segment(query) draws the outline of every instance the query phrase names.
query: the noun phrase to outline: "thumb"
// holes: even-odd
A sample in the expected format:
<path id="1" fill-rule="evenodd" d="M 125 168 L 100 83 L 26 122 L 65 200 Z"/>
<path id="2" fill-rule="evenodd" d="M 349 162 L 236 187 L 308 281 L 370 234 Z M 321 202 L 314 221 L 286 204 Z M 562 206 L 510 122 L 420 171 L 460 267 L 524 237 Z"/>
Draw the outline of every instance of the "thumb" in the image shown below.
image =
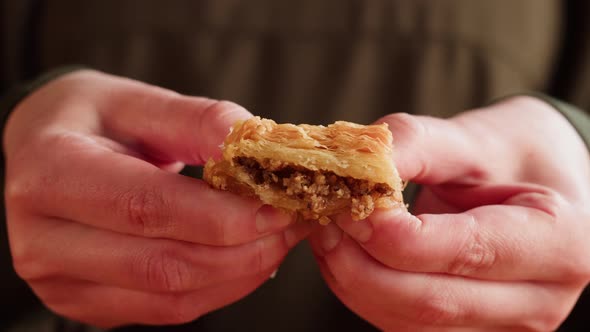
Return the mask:
<path id="1" fill-rule="evenodd" d="M 125 84 L 136 84 L 128 89 L 119 90 L 117 97 L 112 99 L 110 104 L 101 110 L 104 125 L 108 136 L 147 155 L 152 158 L 162 161 L 180 161 L 187 164 L 199 165 L 205 163 L 210 157 L 219 158 L 221 154 L 220 147 L 231 126 L 237 121 L 253 116 L 242 107 L 232 102 L 215 100 L 204 98 L 183 96 L 167 90 L 132 81 Z"/>
<path id="2" fill-rule="evenodd" d="M 403 113 L 395 113 L 378 120 L 377 123 L 387 123 L 394 139 L 394 159 L 401 178 L 423 184 L 438 184 L 460 179 L 462 183 L 468 183 L 480 180 L 488 175 L 488 164 L 491 159 L 482 157 L 486 148 L 483 141 L 453 121 L 424 116 L 416 116 Z"/>

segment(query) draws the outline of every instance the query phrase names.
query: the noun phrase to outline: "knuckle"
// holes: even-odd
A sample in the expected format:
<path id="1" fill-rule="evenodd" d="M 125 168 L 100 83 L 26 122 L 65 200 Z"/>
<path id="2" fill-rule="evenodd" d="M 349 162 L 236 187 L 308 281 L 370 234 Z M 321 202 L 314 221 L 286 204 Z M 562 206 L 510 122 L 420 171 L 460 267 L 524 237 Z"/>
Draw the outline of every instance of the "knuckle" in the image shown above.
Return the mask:
<path id="1" fill-rule="evenodd" d="M 362 272 L 358 269 L 353 268 L 349 269 L 344 269 L 340 271 L 333 271 L 332 275 L 334 280 L 341 289 L 346 290 L 356 290 L 364 288 L 364 286 L 362 283 L 366 276 L 363 278 Z"/>
<path id="2" fill-rule="evenodd" d="M 179 253 L 173 250 L 168 249 L 157 252 L 148 254 L 143 258 L 138 260 L 137 266 L 134 273 L 139 276 L 140 280 L 144 279 L 148 288 L 152 290 L 166 292 L 176 292 L 185 290 L 189 288 L 190 262 Z"/>
<path id="3" fill-rule="evenodd" d="M 59 316 L 66 317 L 74 320 L 86 322 L 89 320 L 86 316 L 79 313 L 73 311 L 70 303 L 56 303 L 48 302 L 44 299 L 42 299 L 46 307 Z"/>
<path id="4" fill-rule="evenodd" d="M 287 253 L 288 252 L 288 248 L 282 234 L 276 234 L 260 239 L 256 241 L 256 247 L 254 253 L 251 257 L 251 264 L 248 264 L 253 272 L 256 274 L 265 273 L 270 269 L 277 266 Z"/>
<path id="5" fill-rule="evenodd" d="M 59 305 L 51 304 L 45 304 L 49 309 L 59 316 L 65 317 L 71 320 L 81 322 L 95 326 L 99 328 L 108 330 L 122 325 L 129 322 L 118 321 L 112 318 L 105 318 L 104 316 L 86 308 L 82 308 L 71 303 Z"/>
<path id="6" fill-rule="evenodd" d="M 62 306 L 60 305 L 47 305 L 48 308 L 59 316 L 68 318 L 73 321 L 82 322 L 96 327 L 101 329 L 105 329 L 109 330 L 124 324 L 125 323 L 116 320 L 111 318 L 107 319 L 98 315 L 94 312 L 85 308 L 74 308 L 72 304 L 67 304 Z M 127 323 L 131 322 L 124 322 Z"/>
<path id="7" fill-rule="evenodd" d="M 173 325 L 188 323 L 198 318 L 202 313 L 199 303 L 195 303 L 196 300 L 185 294 L 173 294 L 162 304 L 154 314 L 158 321 L 163 324 L 175 324 Z"/>
<path id="8" fill-rule="evenodd" d="M 36 270 L 32 267 L 34 265 L 30 258 L 26 257 L 26 254 L 22 253 L 17 253 L 19 254 L 13 252 L 12 257 L 13 263 L 13 267 L 17 275 L 24 280 L 28 280 L 37 275 L 32 271 Z"/>
<path id="9" fill-rule="evenodd" d="M 37 205 L 40 201 L 44 192 L 47 192 L 48 190 L 56 180 L 56 179 L 45 174 L 37 173 L 34 175 L 20 176 L 7 179 L 5 186 L 5 200 L 8 207 L 21 207 L 29 209 Z"/>
<path id="10" fill-rule="evenodd" d="M 248 242 L 249 237 L 243 230 L 242 225 L 250 221 L 244 218 L 250 218 L 230 211 L 223 215 L 219 215 L 217 212 L 212 212 L 201 215 L 203 222 L 206 226 L 206 230 L 203 231 L 208 235 L 203 240 L 204 245 L 205 244 L 220 246 L 233 246 L 243 244 Z"/>
<path id="11" fill-rule="evenodd" d="M 568 274 L 573 276 L 577 280 L 581 280 L 586 283 L 590 282 L 590 263 L 588 257 L 583 257 L 585 258 L 580 258 L 579 261 L 581 261 L 579 266 L 571 266 L 570 271 Z"/>
<path id="12" fill-rule="evenodd" d="M 570 303 L 566 306 L 559 306 L 555 301 L 552 305 L 542 312 L 530 318 L 521 320 L 519 328 L 525 331 L 533 331 L 537 332 L 548 331 L 556 331 L 566 318 L 570 311 L 570 308 L 574 305 Z"/>
<path id="13" fill-rule="evenodd" d="M 132 190 L 122 194 L 119 200 L 123 205 L 123 209 L 126 216 L 126 220 L 130 223 L 132 230 L 136 231 L 140 234 L 148 237 L 165 236 L 173 233 L 173 225 L 170 216 L 168 203 L 165 199 L 161 191 L 155 188 L 142 188 L 140 189 Z"/>
<path id="14" fill-rule="evenodd" d="M 549 215 L 553 221 L 557 221 L 561 219 L 564 211 L 566 211 L 566 204 L 568 204 L 563 196 L 553 190 L 546 188 L 539 188 L 535 191 L 533 191 L 519 194 L 512 197 L 505 201 L 505 204 L 508 204 L 534 208 L 534 209 L 542 211 Z"/>
<path id="15" fill-rule="evenodd" d="M 448 266 L 448 272 L 453 275 L 476 275 L 489 270 L 493 267 L 497 259 L 497 253 L 495 248 L 484 241 L 480 233 L 474 230 L 471 230 L 469 235 L 463 246 Z"/>
<path id="16" fill-rule="evenodd" d="M 8 206 L 13 205 L 27 205 L 32 199 L 34 189 L 35 191 L 35 187 L 30 181 L 24 180 L 7 179 L 5 186 L 5 199 Z"/>
<path id="17" fill-rule="evenodd" d="M 559 280 L 566 282 L 572 282 L 576 283 L 581 282 L 585 284 L 590 281 L 590 258 L 587 254 L 590 249 L 590 244 L 588 244 L 586 239 L 574 241 L 578 243 L 571 243 L 567 248 L 563 248 L 564 251 L 561 257 L 568 257 L 568 258 L 555 263 L 556 270 L 559 271 Z"/>
<path id="18" fill-rule="evenodd" d="M 549 189 L 545 189 L 544 192 L 538 194 L 537 197 L 539 209 L 545 212 L 553 218 L 553 220 L 559 220 L 563 214 L 564 211 L 566 211 L 567 201 L 562 195 L 555 191 Z"/>
<path id="19" fill-rule="evenodd" d="M 16 274 L 22 279 L 29 282 L 43 279 L 45 278 L 59 275 L 63 273 L 62 269 L 44 259 L 42 254 L 27 240 L 20 239 L 17 241 L 13 239 L 11 241 L 10 248 L 13 268 Z"/>
<path id="20" fill-rule="evenodd" d="M 586 254 L 590 249 L 588 244 L 582 244 L 584 245 L 573 246 L 569 253 L 566 253 L 570 258 L 562 261 L 559 267 L 561 271 L 560 278 L 563 281 L 570 281 L 588 283 L 590 280 L 590 259 Z"/>
<path id="21" fill-rule="evenodd" d="M 17 275 L 24 280 L 32 280 L 39 279 L 51 274 L 48 268 L 37 259 L 36 260 L 35 255 L 31 254 L 28 250 L 13 250 L 12 255 L 13 267 Z"/>
<path id="22" fill-rule="evenodd" d="M 429 291 L 417 301 L 415 313 L 416 313 L 415 319 L 419 324 L 428 326 L 443 325 L 460 322 L 465 319 L 465 314 L 462 310 L 459 305 L 453 302 L 450 296 L 439 290 L 433 290 L 435 289 Z"/>
<path id="23" fill-rule="evenodd" d="M 64 170 L 70 160 L 69 156 L 75 154 L 84 149 L 79 143 L 81 139 L 80 135 L 71 133 L 60 133 L 56 134 L 45 134 L 38 138 L 32 143 L 24 143 L 21 151 L 11 154 L 4 190 L 6 202 L 10 206 L 21 206 L 27 209 L 38 208 L 43 203 L 55 201 L 55 194 L 59 195 L 66 189 L 68 184 L 63 175 Z M 58 151 L 49 156 L 42 155 L 46 160 L 43 167 L 39 167 L 32 158 L 38 158 L 47 151 Z M 18 167 L 23 165 L 30 165 L 26 167 Z"/>
<path id="24" fill-rule="evenodd" d="M 60 291 L 53 282 L 46 280 L 39 281 L 31 282 L 29 285 L 35 294 L 46 307 L 58 309 L 61 308 L 71 303 L 72 298 Z"/>

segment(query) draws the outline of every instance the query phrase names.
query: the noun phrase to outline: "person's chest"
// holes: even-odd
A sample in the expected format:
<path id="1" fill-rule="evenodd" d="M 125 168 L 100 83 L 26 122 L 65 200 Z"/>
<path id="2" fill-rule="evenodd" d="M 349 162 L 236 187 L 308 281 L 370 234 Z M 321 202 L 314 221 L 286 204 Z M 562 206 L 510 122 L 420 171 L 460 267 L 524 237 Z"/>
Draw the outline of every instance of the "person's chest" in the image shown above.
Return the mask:
<path id="1" fill-rule="evenodd" d="M 82 63 L 118 74 L 133 77 L 187 93 L 232 100 L 242 104 L 255 113 L 282 121 L 325 123 L 340 119 L 369 123 L 384 114 L 399 111 L 446 116 L 465 108 L 472 107 L 504 94 L 544 87 L 552 69 L 551 65 L 557 48 L 561 8 L 557 0 L 482 1 L 410 1 L 406 0 L 360 1 L 325 0 L 283 1 L 259 0 L 172 1 L 164 3 L 153 1 L 65 1 L 47 2 L 41 35 L 43 67 L 73 62 Z"/>

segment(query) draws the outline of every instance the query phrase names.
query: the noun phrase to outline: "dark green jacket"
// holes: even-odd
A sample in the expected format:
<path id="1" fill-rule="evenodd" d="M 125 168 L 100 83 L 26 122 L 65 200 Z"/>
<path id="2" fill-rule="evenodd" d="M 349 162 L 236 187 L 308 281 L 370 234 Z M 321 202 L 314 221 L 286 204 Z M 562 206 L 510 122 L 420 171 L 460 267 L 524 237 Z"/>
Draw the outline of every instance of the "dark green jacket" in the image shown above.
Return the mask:
<path id="1" fill-rule="evenodd" d="M 532 0 L 501 0 L 489 1 L 455 0 L 426 1 L 422 0 L 208 0 L 144 1 L 119 0 L 85 1 L 0 0 L 0 88 L 5 91 L 48 70 L 70 64 L 79 64 L 163 86 L 183 93 L 232 100 L 245 106 L 254 113 L 281 121 L 323 123 L 344 120 L 368 123 L 385 114 L 400 111 L 446 117 L 506 95 L 526 91 L 537 91 L 560 98 L 583 109 L 590 109 L 590 14 L 590 4 L 586 1 Z M 346 310 L 323 284 L 308 249 L 302 245 L 288 257 L 276 278 L 242 301 L 204 317 L 193 324 L 166 330 L 178 331 L 239 329 L 244 330 L 371 330 L 370 326 Z M 36 300 L 11 269 L 5 237 L 0 252 L 0 303 L 6 309 L 1 312 L 3 325 L 22 328 L 23 317 L 48 318 L 48 314 L 27 315 Z M 566 324 L 590 327 L 588 300 L 584 296 Z M 584 137 L 590 132 L 590 126 L 582 113 L 565 110 Z M 24 94 L 21 88 L 2 99 L 5 112 Z M 74 330 L 75 325 L 49 317 L 61 328 Z M 39 331 L 35 320 L 27 319 Z"/>

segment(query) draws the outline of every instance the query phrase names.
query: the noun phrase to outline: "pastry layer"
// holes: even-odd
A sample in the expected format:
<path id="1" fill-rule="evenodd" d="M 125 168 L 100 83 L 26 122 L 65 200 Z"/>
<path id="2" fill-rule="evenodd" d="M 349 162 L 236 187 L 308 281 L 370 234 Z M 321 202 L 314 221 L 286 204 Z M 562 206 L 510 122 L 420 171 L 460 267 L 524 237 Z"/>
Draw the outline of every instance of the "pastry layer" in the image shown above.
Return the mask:
<path id="1" fill-rule="evenodd" d="M 304 167 L 310 170 L 329 170 L 340 176 L 357 178 L 377 182 L 385 183 L 394 188 L 401 186 L 401 181 L 393 163 L 392 136 L 386 124 L 364 126 L 348 122 L 339 121 L 326 127 L 309 125 L 277 124 L 271 120 L 255 117 L 236 125 L 228 136 L 224 144 L 224 160 L 231 160 L 235 157 L 252 157 L 259 161 L 266 160 L 274 160 Z"/>
<path id="2" fill-rule="evenodd" d="M 392 162 L 392 137 L 386 125 L 363 126 L 346 122 L 338 122 L 327 127 L 306 125 L 278 124 L 271 120 L 252 118 L 235 126 L 224 142 L 223 161 L 209 160 L 204 171 L 204 177 L 213 187 L 259 198 L 262 202 L 291 211 L 297 211 L 304 219 L 314 219 L 327 224 L 330 215 L 347 212 L 356 220 L 367 218 L 377 208 L 404 207 L 402 196 L 402 183 Z"/>

